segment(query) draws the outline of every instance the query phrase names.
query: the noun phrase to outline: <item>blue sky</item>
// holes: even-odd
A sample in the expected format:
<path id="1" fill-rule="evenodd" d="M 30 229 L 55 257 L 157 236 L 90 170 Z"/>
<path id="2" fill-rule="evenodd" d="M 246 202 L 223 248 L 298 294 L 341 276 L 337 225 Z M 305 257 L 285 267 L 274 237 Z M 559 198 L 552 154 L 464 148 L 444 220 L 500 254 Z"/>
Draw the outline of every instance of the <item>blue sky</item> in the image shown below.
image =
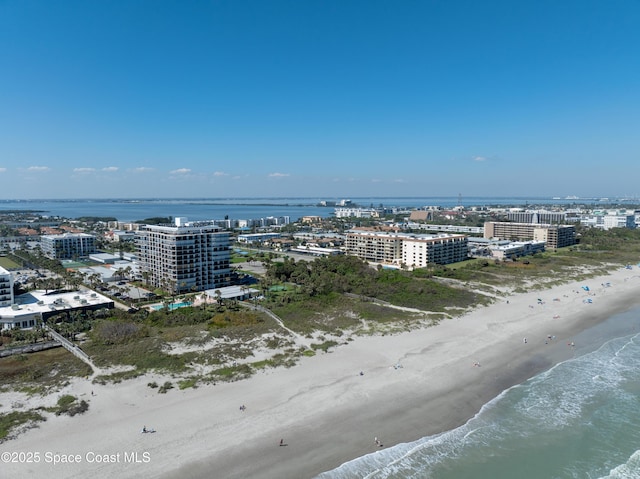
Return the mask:
<path id="1" fill-rule="evenodd" d="M 279 196 L 332 197 L 383 196 L 640 196 L 640 1 L 380 0 L 79 1 L 0 0 L 0 198 L 247 197 Z"/>

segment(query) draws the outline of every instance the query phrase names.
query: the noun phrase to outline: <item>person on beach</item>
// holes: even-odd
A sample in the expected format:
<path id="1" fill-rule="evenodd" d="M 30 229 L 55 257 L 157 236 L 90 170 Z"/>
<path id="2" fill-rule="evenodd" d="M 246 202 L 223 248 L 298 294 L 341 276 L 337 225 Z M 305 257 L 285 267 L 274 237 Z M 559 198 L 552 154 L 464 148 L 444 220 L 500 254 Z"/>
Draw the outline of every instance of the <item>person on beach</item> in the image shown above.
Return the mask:
<path id="1" fill-rule="evenodd" d="M 280 446 L 284 446 L 285 444 L 284 445 L 284 441 L 285 440 L 281 439 L 279 445 Z"/>

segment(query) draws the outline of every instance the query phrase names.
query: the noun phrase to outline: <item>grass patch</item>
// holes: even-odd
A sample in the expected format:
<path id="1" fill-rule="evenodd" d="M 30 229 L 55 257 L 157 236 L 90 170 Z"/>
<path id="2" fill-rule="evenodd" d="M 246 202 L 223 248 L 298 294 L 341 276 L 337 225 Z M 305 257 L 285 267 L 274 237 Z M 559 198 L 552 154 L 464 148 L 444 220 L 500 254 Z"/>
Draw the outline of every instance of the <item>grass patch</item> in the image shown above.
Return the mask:
<path id="1" fill-rule="evenodd" d="M 81 414 L 87 411 L 90 405 L 84 400 L 78 401 L 76 397 L 71 395 L 64 395 L 59 398 L 55 407 L 45 409 L 49 412 L 51 412 L 58 416 L 63 414 L 71 416 L 75 416 L 77 414 Z"/>
<path id="2" fill-rule="evenodd" d="M 308 335 L 320 331 L 339 336 L 343 335 L 345 331 L 354 331 L 362 327 L 362 320 L 368 321 L 387 326 L 397 323 L 404 323 L 412 320 L 414 314 L 369 301 L 358 296 L 354 297 L 337 294 L 330 294 L 309 298 L 294 302 L 270 306 L 273 312 L 283 320 L 286 326 L 301 334 Z"/>
<path id="3" fill-rule="evenodd" d="M 9 413 L 0 414 L 0 443 L 11 438 L 12 433 L 15 433 L 18 428 L 29 428 L 36 427 L 37 423 L 45 421 L 47 419 L 41 414 L 33 409 L 28 411 L 13 411 Z"/>
<path id="4" fill-rule="evenodd" d="M 21 268 L 21 265 L 17 263 L 17 262 L 6 256 L 1 256 L 0 259 L 0 267 L 2 267 L 8 270 L 17 269 Z"/>
<path id="5" fill-rule="evenodd" d="M 0 375 L 4 386 L 31 394 L 43 394 L 52 389 L 58 388 L 67 383 L 70 377 L 81 377 L 90 376 L 93 372 L 90 366 L 80 360 L 62 348 L 55 348 L 43 351 L 16 356 L 0 358 Z"/>
<path id="6" fill-rule="evenodd" d="M 96 384 L 104 385 L 108 383 L 112 383 L 116 384 L 129 379 L 133 379 L 142 375 L 145 372 L 140 370 L 134 369 L 136 370 L 131 370 L 118 372 L 106 375 L 100 375 L 95 377 L 92 382 Z"/>
<path id="7" fill-rule="evenodd" d="M 330 348 L 338 346 L 338 342 L 330 340 L 319 344 L 310 344 L 312 345 L 310 347 L 314 350 L 321 350 L 325 352 L 326 354 Z"/>
<path id="8" fill-rule="evenodd" d="M 143 372 L 149 370 L 157 370 L 174 373 L 184 372 L 187 368 L 188 363 L 195 359 L 196 353 L 189 353 L 182 355 L 172 355 L 165 352 L 167 344 L 158 337 L 147 336 L 134 341 L 112 344 L 105 344 L 97 342 L 93 342 L 84 348 L 97 365 L 104 367 L 115 365 L 130 365 Z"/>
<path id="9" fill-rule="evenodd" d="M 240 365 L 228 367 L 224 367 L 217 369 L 210 373 L 208 377 L 210 381 L 216 382 L 217 381 L 221 381 L 230 382 L 248 378 L 253 374 L 252 368 L 247 364 Z"/>
<path id="10" fill-rule="evenodd" d="M 178 387 L 181 391 L 182 390 L 189 388 L 197 388 L 197 384 L 199 380 L 200 379 L 195 377 L 191 377 L 178 381 Z"/>

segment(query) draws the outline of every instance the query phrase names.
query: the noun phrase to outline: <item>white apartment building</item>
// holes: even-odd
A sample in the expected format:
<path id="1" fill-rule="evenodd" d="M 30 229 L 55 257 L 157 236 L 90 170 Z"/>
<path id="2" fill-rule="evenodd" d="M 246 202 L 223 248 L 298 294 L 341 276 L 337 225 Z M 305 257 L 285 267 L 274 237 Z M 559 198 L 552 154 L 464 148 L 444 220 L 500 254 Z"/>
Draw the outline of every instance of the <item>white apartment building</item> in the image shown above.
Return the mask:
<path id="1" fill-rule="evenodd" d="M 334 213 L 336 218 L 376 218 L 380 216 L 380 211 L 376 209 L 368 208 L 349 208 L 346 207 L 342 208 L 335 208 Z"/>
<path id="2" fill-rule="evenodd" d="M 183 218 L 176 218 L 176 225 L 143 225 L 136 233 L 136 241 L 140 273 L 146 282 L 155 287 L 178 293 L 184 293 L 218 288 L 228 285 L 230 280 L 230 239 L 229 232 L 222 230 L 211 222 L 188 222 Z"/>
<path id="3" fill-rule="evenodd" d="M 96 238 L 92 235 L 84 233 L 67 233 L 58 235 L 45 235 L 41 236 L 40 243 L 41 249 L 44 255 L 51 259 L 70 259 L 87 257 L 96 252 L 95 242 Z"/>
<path id="4" fill-rule="evenodd" d="M 353 230 L 347 233 L 346 244 L 347 253 L 357 256 L 367 261 L 384 264 L 402 264 L 412 268 L 418 268 L 425 267 L 429 264 L 447 264 L 465 260 L 468 256 L 468 238 L 463 235 L 440 234 L 436 235 L 418 234 L 389 233 Z"/>
<path id="5" fill-rule="evenodd" d="M 582 215 L 579 222 L 584 226 L 592 227 L 607 230 L 614 228 L 624 228 L 633 229 L 637 227 L 638 223 L 638 212 L 631 210 L 595 210 L 589 214 Z"/>
<path id="6" fill-rule="evenodd" d="M 462 261 L 468 258 L 468 240 L 466 236 L 462 235 L 441 234 L 435 235 L 419 234 L 402 240 L 402 263 L 409 267 L 416 268 L 426 267 L 429 264 L 448 264 Z"/>
<path id="7" fill-rule="evenodd" d="M 14 300 L 13 291 L 13 275 L 9 271 L 2 267 L 0 267 L 0 307 L 11 306 Z"/>
<path id="8" fill-rule="evenodd" d="M 237 241 L 240 243 L 252 244 L 253 243 L 262 243 L 266 241 L 269 241 L 273 239 L 281 237 L 280 233 L 253 233 L 251 234 L 241 234 L 237 236 Z"/>
<path id="9" fill-rule="evenodd" d="M 507 212 L 507 217 L 508 221 L 519 223 L 550 224 L 565 224 L 567 221 L 567 213 L 565 212 L 548 211 L 544 210 L 526 211 L 518 211 L 513 209 Z"/>
<path id="10" fill-rule="evenodd" d="M 609 214 L 603 217 L 603 222 L 602 227 L 606 230 L 614 228 L 625 228 L 632 229 L 636 228 L 636 220 L 634 214 Z"/>
<path id="11" fill-rule="evenodd" d="M 504 245 L 493 245 L 489 246 L 493 257 L 501 260 L 512 259 L 523 256 L 532 255 L 536 253 L 544 252 L 545 248 L 545 241 L 529 241 L 523 242 L 517 241 Z"/>

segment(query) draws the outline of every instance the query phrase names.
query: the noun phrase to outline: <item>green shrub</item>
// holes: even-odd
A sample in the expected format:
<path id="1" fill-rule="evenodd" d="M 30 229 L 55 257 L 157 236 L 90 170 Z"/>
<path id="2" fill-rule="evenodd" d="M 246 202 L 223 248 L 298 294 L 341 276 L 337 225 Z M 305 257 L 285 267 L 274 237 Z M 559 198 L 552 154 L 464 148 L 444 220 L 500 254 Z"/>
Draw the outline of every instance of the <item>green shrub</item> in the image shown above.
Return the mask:
<path id="1" fill-rule="evenodd" d="M 160 393 L 165 394 L 168 390 L 173 389 L 174 386 L 173 385 L 171 382 L 167 381 L 158 389 L 158 393 Z"/>
<path id="2" fill-rule="evenodd" d="M 17 428 L 22 426 L 25 427 L 36 427 L 36 422 L 41 422 L 46 420 L 46 418 L 34 410 L 27 411 L 13 411 L 9 413 L 0 414 L 0 443 L 9 438 L 11 433 Z"/>

